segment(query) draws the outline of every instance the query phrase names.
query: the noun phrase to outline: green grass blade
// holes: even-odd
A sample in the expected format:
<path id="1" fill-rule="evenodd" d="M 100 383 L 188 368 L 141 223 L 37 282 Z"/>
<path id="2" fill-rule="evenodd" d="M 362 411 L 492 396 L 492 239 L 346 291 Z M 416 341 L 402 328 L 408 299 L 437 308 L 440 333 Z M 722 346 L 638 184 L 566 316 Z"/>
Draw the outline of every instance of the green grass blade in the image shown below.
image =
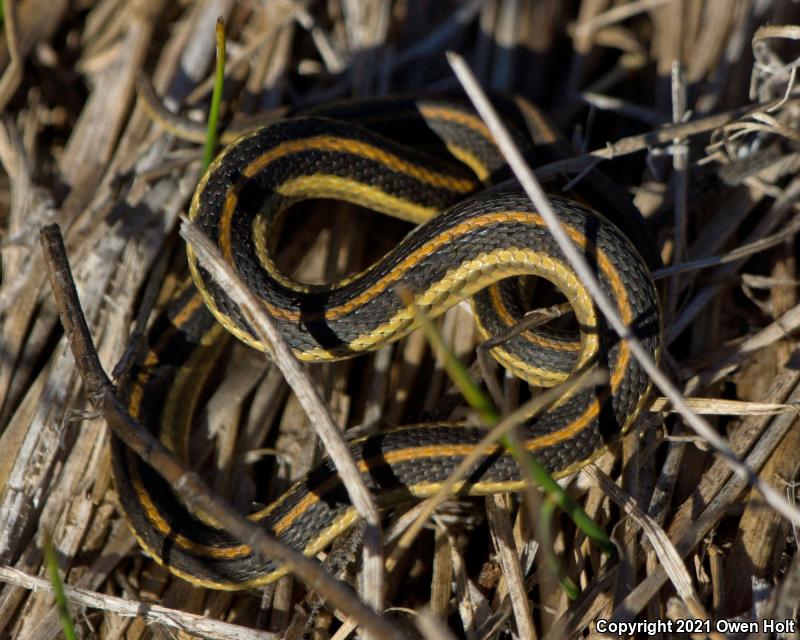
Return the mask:
<path id="1" fill-rule="evenodd" d="M 55 550 L 49 538 L 46 538 L 44 546 L 45 561 L 52 586 L 53 586 L 53 592 L 64 635 L 67 640 L 77 640 L 77 636 L 73 621 L 68 606 L 68 602 L 64 591 L 63 584 L 61 579 L 57 560 Z"/>
<path id="2" fill-rule="evenodd" d="M 215 154 L 218 138 L 218 121 L 224 82 L 224 73 L 226 53 L 226 38 L 223 17 L 218 17 L 216 25 L 216 72 L 211 104 L 208 118 L 206 139 L 204 147 L 204 167 L 208 167 L 213 159 Z"/>

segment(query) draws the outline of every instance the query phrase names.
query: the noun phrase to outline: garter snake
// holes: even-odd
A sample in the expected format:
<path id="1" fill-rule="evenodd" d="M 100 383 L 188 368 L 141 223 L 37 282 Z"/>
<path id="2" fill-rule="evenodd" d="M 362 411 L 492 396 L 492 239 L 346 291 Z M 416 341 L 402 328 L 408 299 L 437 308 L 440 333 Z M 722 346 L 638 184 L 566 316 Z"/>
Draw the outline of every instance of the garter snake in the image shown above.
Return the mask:
<path id="1" fill-rule="evenodd" d="M 507 176 L 507 169 L 482 121 L 462 102 L 408 98 L 343 103 L 289 117 L 248 132 L 221 153 L 202 178 L 192 200 L 190 215 L 259 295 L 298 358 L 309 361 L 335 360 L 378 349 L 414 329 L 414 315 L 395 292 L 401 282 L 430 316 L 436 316 L 463 299 L 471 297 L 479 331 L 488 338 L 508 330 L 523 314 L 516 275 L 548 279 L 570 302 L 580 331 L 575 334 L 544 328 L 525 331 L 492 348 L 490 353 L 514 374 L 535 385 L 551 386 L 597 362 L 610 370 L 608 385 L 579 392 L 523 425 L 519 431 L 529 451 L 558 478 L 589 462 L 633 423 L 645 402 L 650 383 L 624 342 L 611 333 L 528 199 L 514 188 L 486 189 Z M 120 388 L 131 415 L 156 433 L 175 451 L 186 457 L 188 427 L 227 331 L 254 348 L 264 349 L 235 305 L 198 264 L 190 247 L 187 255 L 193 283 L 182 287 L 153 323 L 146 347 Z M 115 439 L 112 446 L 115 481 L 123 508 L 141 545 L 158 561 L 189 582 L 220 589 L 244 589 L 267 583 L 286 572 L 279 564 L 259 558 L 204 517 L 192 515 L 157 474 Z M 291 215 L 290 205 L 306 198 L 331 198 L 347 201 L 420 224 L 395 249 L 367 270 L 331 285 L 308 285 L 295 281 L 276 267 L 274 226 L 278 214 Z M 607 295 L 655 359 L 662 348 L 659 302 L 648 268 L 656 259 L 637 213 L 630 214 L 630 204 L 609 205 L 607 183 L 594 188 L 616 224 L 575 200 L 553 196 L 552 204 L 567 232 L 591 263 Z M 446 423 L 400 426 L 352 441 L 351 451 L 368 487 L 385 506 L 401 498 L 429 496 L 484 435 L 482 429 Z M 317 554 L 355 521 L 355 512 L 332 464 L 327 459 L 267 507 L 249 516 L 286 543 L 308 555 Z M 523 485 L 516 462 L 499 447 L 477 465 L 459 491 L 476 495 L 517 490 Z M 558 142 L 537 111 L 522 102 L 503 108 L 519 140 L 539 162 Z"/>

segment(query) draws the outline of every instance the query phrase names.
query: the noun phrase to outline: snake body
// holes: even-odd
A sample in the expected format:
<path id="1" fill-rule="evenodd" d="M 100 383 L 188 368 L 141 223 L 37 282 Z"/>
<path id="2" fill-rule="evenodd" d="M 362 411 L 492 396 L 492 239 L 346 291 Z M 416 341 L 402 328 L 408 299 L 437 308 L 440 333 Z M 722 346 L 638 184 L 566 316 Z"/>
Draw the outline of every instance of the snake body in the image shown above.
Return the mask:
<path id="1" fill-rule="evenodd" d="M 567 475 L 594 458 L 633 423 L 644 405 L 650 383 L 626 344 L 610 332 L 527 196 L 513 189 L 485 190 L 508 172 L 484 124 L 464 103 L 443 101 L 404 99 L 345 103 L 272 123 L 244 135 L 220 154 L 198 185 L 189 214 L 264 302 L 297 357 L 309 361 L 336 360 L 378 349 L 415 329 L 414 315 L 395 290 L 402 283 L 418 305 L 434 318 L 464 298 L 472 298 L 479 330 L 486 338 L 508 330 L 522 315 L 516 276 L 533 276 L 550 281 L 570 302 L 580 331 L 576 335 L 542 327 L 523 331 L 491 349 L 491 355 L 514 374 L 535 385 L 551 386 L 597 363 L 610 371 L 609 385 L 579 392 L 523 425 L 519 431 L 527 449 L 556 477 Z M 146 348 L 120 391 L 131 413 L 181 455 L 186 455 L 186 433 L 221 344 L 223 328 L 250 346 L 264 350 L 235 304 L 204 272 L 190 248 L 188 254 L 194 286 L 183 287 L 153 325 Z M 243 589 L 270 582 L 286 572 L 280 564 L 260 558 L 203 517 L 191 514 L 153 470 L 115 439 L 113 446 L 114 475 L 121 502 L 141 545 L 172 572 L 194 583 L 220 589 Z M 298 199 L 329 198 L 344 200 L 420 224 L 394 250 L 367 270 L 332 285 L 306 285 L 280 272 L 275 261 L 275 223 Z M 481 429 L 446 423 L 402 426 L 352 441 L 350 450 L 369 488 L 385 506 L 403 498 L 430 496 L 485 434 Z M 662 338 L 658 297 L 646 263 L 628 236 L 643 237 L 640 220 L 623 219 L 624 232 L 585 204 L 555 196 L 552 205 L 566 231 L 591 263 L 605 292 L 654 358 L 658 358 Z M 321 551 L 356 520 L 355 512 L 331 462 L 327 459 L 268 506 L 249 517 L 307 556 Z M 499 446 L 482 459 L 457 491 L 477 495 L 518 490 L 523 483 L 515 460 Z M 547 136 L 533 110 L 512 124 L 524 145 L 523 123 L 533 130 L 534 144 Z"/>

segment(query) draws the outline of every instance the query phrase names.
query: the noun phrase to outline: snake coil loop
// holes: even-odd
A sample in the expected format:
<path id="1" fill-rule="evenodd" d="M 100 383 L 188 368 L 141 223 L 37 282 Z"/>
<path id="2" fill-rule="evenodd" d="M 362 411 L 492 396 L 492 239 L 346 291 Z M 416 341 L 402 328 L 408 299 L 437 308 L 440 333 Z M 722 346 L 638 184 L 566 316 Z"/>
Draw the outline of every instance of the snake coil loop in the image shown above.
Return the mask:
<path id="1" fill-rule="evenodd" d="M 505 165 L 484 125 L 468 107 L 456 102 L 402 99 L 345 103 L 271 124 L 244 135 L 217 158 L 196 188 L 190 215 L 261 298 L 298 358 L 310 361 L 339 359 L 370 351 L 402 337 L 414 328 L 413 313 L 394 292 L 401 281 L 430 316 L 437 316 L 464 298 L 472 298 L 479 330 L 487 338 L 508 330 L 519 318 L 512 277 L 527 275 L 547 279 L 569 300 L 579 327 L 579 337 L 544 328 L 523 331 L 490 351 L 501 364 L 534 385 L 555 385 L 571 373 L 599 363 L 611 372 L 607 387 L 581 391 L 524 424 L 520 432 L 527 449 L 556 476 L 564 476 L 590 461 L 632 424 L 644 405 L 650 383 L 625 344 L 608 330 L 589 296 L 525 195 L 514 191 L 481 191 L 505 175 Z M 132 371 L 122 393 L 131 414 L 184 456 L 192 414 L 221 343 L 222 327 L 252 347 L 263 349 L 233 302 L 199 265 L 190 247 L 187 256 L 195 287 L 184 286 L 151 329 L 148 349 Z M 286 572 L 279 564 L 263 559 L 181 505 L 158 475 L 115 439 L 113 446 L 114 475 L 124 509 L 142 546 L 157 560 L 188 581 L 217 589 L 241 589 L 265 584 Z M 275 218 L 300 199 L 321 197 L 345 200 L 421 224 L 391 252 L 369 269 L 333 285 L 304 285 L 279 272 L 273 256 Z M 443 423 L 398 427 L 353 441 L 350 448 L 366 483 L 384 505 L 406 496 L 429 497 L 485 434 L 480 429 Z M 661 332 L 658 297 L 646 264 L 631 242 L 614 224 L 581 203 L 558 197 L 551 202 L 568 234 L 592 264 L 606 293 L 655 359 L 660 354 Z M 327 459 L 270 505 L 249 517 L 307 556 L 317 553 L 353 523 L 356 516 L 333 465 Z M 500 446 L 486 455 L 458 491 L 477 495 L 517 490 L 524 484 L 516 463 Z M 548 136 L 537 117 L 528 121 L 540 138 Z"/>

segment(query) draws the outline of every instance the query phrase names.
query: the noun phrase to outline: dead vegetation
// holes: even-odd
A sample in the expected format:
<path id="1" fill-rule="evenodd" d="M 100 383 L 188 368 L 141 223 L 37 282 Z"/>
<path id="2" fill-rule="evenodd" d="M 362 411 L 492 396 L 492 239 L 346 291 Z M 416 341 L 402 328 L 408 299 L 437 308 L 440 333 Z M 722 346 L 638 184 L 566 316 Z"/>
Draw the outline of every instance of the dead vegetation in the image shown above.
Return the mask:
<path id="1" fill-rule="evenodd" d="M 137 75 L 145 74 L 184 129 L 204 120 L 212 88 L 215 20 L 224 15 L 228 34 L 225 119 L 236 122 L 344 97 L 458 88 L 444 53 L 460 51 L 485 88 L 519 93 L 544 105 L 574 145 L 574 157 L 555 168 L 575 178 L 592 161 L 629 190 L 661 247 L 666 353 L 661 366 L 741 461 L 784 496 L 781 508 L 797 521 L 800 378 L 795 332 L 800 322 L 795 232 L 800 228 L 796 68 L 800 45 L 796 3 L 747 0 L 538 1 L 232 0 L 5 1 L 0 49 L 0 207 L 2 262 L 0 325 L 0 637 L 47 639 L 62 632 L 42 566 L 44 536 L 53 539 L 83 637 L 170 637 L 180 629 L 207 637 L 344 637 L 351 625 L 288 576 L 258 594 L 205 591 L 173 577 L 141 553 L 118 509 L 110 476 L 107 424 L 90 410 L 58 319 L 38 238 L 40 226 L 56 221 L 62 229 L 91 334 L 108 373 L 184 275 L 184 251 L 177 224 L 200 175 L 200 148 L 154 125 L 136 89 Z M 583 593 L 571 603 L 543 564 L 528 516 L 516 498 L 454 500 L 437 511 L 389 581 L 385 602 L 393 625 L 418 624 L 430 638 L 448 637 L 435 618 L 457 637 L 574 637 L 599 620 L 797 619 L 800 585 L 797 529 L 662 401 L 635 432 L 573 483 L 569 490 L 618 543 L 622 554 L 608 562 L 566 518 L 555 517 L 554 549 Z M 193 444 L 213 486 L 243 509 L 271 497 L 320 458 L 305 410 L 277 367 L 237 344 L 209 399 Z M 390 348 L 350 361 L 306 369 L 337 424 L 359 431 L 410 422 L 439 406 L 450 385 L 420 331 Z M 283 258 L 304 282 L 332 281 L 366 266 L 400 238 L 407 228 L 360 211 L 310 209 Z M 465 362 L 475 360 L 476 335 L 468 312 L 456 307 L 439 323 L 444 336 Z M 389 554 L 420 508 L 408 504 L 383 520 L 383 541 Z M 357 536 L 336 546 L 340 575 L 352 582 L 361 558 Z M 512 407 L 526 392 L 511 378 L 503 391 Z M 522 589 L 506 563 L 518 564 Z M 254 488 L 253 473 L 270 492 Z"/>

